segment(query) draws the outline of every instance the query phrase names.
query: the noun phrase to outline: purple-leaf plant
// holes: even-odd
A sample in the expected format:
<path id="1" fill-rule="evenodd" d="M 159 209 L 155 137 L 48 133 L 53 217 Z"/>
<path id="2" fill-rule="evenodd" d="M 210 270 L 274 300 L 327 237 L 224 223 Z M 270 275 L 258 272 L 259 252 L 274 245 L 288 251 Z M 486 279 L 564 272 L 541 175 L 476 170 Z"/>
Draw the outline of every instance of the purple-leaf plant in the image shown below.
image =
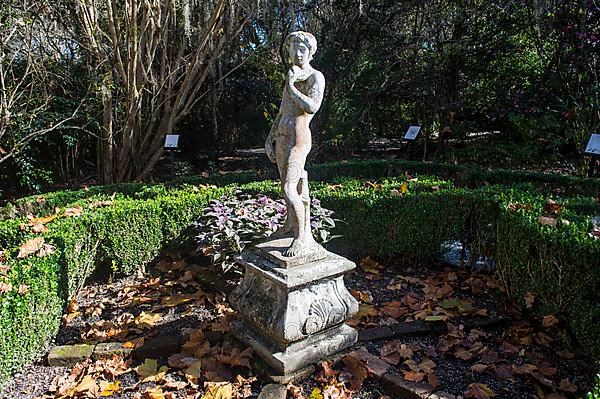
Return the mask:
<path id="1" fill-rule="evenodd" d="M 196 238 L 197 246 L 197 252 L 210 257 L 214 264 L 220 265 L 223 271 L 227 273 L 235 264 L 232 258 L 250 244 L 267 237 L 284 224 L 286 216 L 286 208 L 283 200 L 274 200 L 264 195 L 253 196 L 238 190 L 233 196 L 225 197 L 210 202 L 209 206 L 204 211 L 204 215 L 193 224 L 198 232 Z M 335 225 L 335 221 L 332 217 L 333 211 L 321 207 L 320 200 L 313 199 L 311 203 L 311 226 L 314 237 L 319 243 L 325 243 L 336 237 L 330 234 Z"/>

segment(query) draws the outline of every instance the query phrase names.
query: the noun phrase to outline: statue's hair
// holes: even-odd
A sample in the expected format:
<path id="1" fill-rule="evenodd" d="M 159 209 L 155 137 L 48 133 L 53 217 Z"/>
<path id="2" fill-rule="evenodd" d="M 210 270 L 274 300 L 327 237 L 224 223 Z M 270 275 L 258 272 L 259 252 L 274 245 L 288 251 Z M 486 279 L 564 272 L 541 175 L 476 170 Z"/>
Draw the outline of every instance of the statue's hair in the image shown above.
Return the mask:
<path id="1" fill-rule="evenodd" d="M 315 37 L 310 33 L 301 31 L 297 31 L 289 34 L 286 38 L 285 42 L 288 49 L 292 40 L 294 40 L 305 44 L 309 49 L 311 57 L 316 53 L 317 49 L 317 42 Z"/>

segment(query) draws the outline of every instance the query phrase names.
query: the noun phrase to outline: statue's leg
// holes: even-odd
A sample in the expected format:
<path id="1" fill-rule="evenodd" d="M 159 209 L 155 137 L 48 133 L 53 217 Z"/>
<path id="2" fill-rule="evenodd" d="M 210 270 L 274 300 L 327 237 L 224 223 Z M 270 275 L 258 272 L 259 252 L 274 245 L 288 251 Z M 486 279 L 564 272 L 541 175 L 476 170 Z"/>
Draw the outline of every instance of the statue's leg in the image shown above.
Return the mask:
<path id="1" fill-rule="evenodd" d="M 305 239 L 310 240 L 313 238 L 312 236 L 310 220 L 310 199 L 308 181 L 308 174 L 306 170 L 303 170 L 300 185 L 300 195 L 302 199 L 304 207 L 304 231 L 300 232 L 300 233 Z"/>
<path id="2" fill-rule="evenodd" d="M 271 236 L 274 239 L 286 237 L 293 233 L 293 226 L 292 215 L 290 211 L 291 205 L 285 191 L 285 184 L 287 173 L 287 167 L 288 157 L 277 155 L 277 165 L 280 177 L 282 193 L 286 204 L 286 216 L 284 225 L 277 229 Z M 289 153 L 290 149 L 288 144 L 286 142 L 286 137 L 282 137 L 277 140 L 277 145 L 276 150 L 278 154 L 283 153 Z"/>
<path id="3" fill-rule="evenodd" d="M 301 253 L 307 243 L 306 238 L 304 234 L 306 221 L 305 205 L 298 189 L 302 175 L 304 171 L 304 166 L 307 154 L 309 149 L 298 146 L 296 146 L 291 149 L 285 175 L 285 180 L 283 185 L 284 193 L 288 200 L 290 205 L 288 212 L 291 217 L 294 234 L 294 239 L 291 246 L 284 254 L 286 256 L 295 256 Z"/>

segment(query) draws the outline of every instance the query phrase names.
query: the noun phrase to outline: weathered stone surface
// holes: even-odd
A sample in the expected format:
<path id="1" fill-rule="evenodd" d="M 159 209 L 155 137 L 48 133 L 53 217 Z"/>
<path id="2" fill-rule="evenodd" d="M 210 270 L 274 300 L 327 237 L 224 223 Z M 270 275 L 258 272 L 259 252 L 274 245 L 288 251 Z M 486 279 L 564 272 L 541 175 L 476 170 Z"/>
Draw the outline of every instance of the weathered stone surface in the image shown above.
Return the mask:
<path id="1" fill-rule="evenodd" d="M 315 371 L 314 365 L 310 365 L 285 375 L 277 372 L 263 360 L 259 357 L 253 357 L 251 361 L 252 368 L 259 377 L 266 381 L 271 381 L 277 384 L 286 385 L 289 383 L 312 375 Z"/>
<path id="2" fill-rule="evenodd" d="M 257 254 L 271 261 L 280 267 L 287 269 L 296 266 L 320 260 L 325 258 L 328 256 L 328 252 L 322 246 L 316 243 L 314 245 L 315 250 L 309 251 L 304 255 L 292 257 L 288 257 L 284 256 L 284 252 L 291 246 L 294 237 L 284 237 L 265 241 L 254 246 Z"/>
<path id="3" fill-rule="evenodd" d="M 357 341 L 357 332 L 349 326 L 342 324 L 310 336 L 305 339 L 289 344 L 282 349 L 272 338 L 263 334 L 244 321 L 238 320 L 231 324 L 232 331 L 238 339 L 251 346 L 258 355 L 277 372 L 287 375 L 306 366 L 338 352 L 351 346 Z"/>
<path id="4" fill-rule="evenodd" d="M 129 348 L 124 348 L 120 342 L 111 342 L 109 343 L 101 343 L 97 344 L 93 352 L 92 357 L 93 360 L 107 359 L 111 358 L 115 355 L 119 355 L 124 357 L 128 357 L 132 353 L 133 349 Z"/>
<path id="5" fill-rule="evenodd" d="M 259 395 L 257 399 L 286 399 L 287 394 L 287 390 L 285 386 L 280 384 L 269 384 L 264 386 Z"/>
<path id="6" fill-rule="evenodd" d="M 444 391 L 437 391 L 426 398 L 429 399 L 457 399 L 457 397 Z"/>
<path id="7" fill-rule="evenodd" d="M 363 329 L 359 330 L 359 341 L 364 341 L 366 342 L 378 340 L 391 338 L 395 335 L 390 327 L 385 326 L 383 327 L 379 327 Z"/>
<path id="8" fill-rule="evenodd" d="M 381 379 L 380 383 L 383 389 L 389 393 L 397 395 L 404 399 L 425 399 L 430 397 L 430 396 L 435 390 L 431 385 L 422 383 L 417 383 L 404 380 L 402 377 L 393 373 L 386 373 Z"/>
<path id="9" fill-rule="evenodd" d="M 79 344 L 75 345 L 58 346 L 50 350 L 48 357 L 48 364 L 51 366 L 71 366 L 77 363 L 84 361 L 92 356 L 95 345 Z"/>
<path id="10" fill-rule="evenodd" d="M 133 353 L 134 358 L 141 360 L 148 358 L 156 359 L 159 358 L 164 358 L 176 353 L 180 352 L 182 338 L 177 335 L 160 336 L 144 342 L 143 346 L 134 350 Z"/>
<path id="11" fill-rule="evenodd" d="M 345 287 L 343 279 L 343 273 L 355 267 L 354 263 L 329 252 L 327 258 L 289 269 L 273 268 L 274 264 L 250 251 L 245 251 L 239 261 L 247 268 L 243 281 L 232 293 L 229 298 L 232 307 L 240 312 L 245 319 L 256 328 L 279 343 L 280 350 L 293 341 L 297 341 L 341 323 L 348 319 L 358 311 L 358 303 Z"/>

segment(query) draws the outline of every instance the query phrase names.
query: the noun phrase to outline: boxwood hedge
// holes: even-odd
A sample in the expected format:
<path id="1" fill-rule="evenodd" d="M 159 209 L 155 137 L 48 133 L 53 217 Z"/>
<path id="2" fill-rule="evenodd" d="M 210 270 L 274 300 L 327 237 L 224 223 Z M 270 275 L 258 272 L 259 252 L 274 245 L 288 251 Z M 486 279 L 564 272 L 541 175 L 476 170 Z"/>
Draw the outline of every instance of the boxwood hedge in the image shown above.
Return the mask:
<path id="1" fill-rule="evenodd" d="M 581 183 L 579 192 L 592 192 L 597 189 L 596 182 L 546 178 L 541 191 L 539 182 L 517 186 L 487 185 L 493 178 L 468 185 L 430 176 L 416 176 L 415 170 L 399 170 L 401 163 L 386 164 L 379 161 L 352 164 L 344 163 L 325 165 L 311 171 L 312 177 L 329 181 L 311 181 L 312 196 L 319 199 L 343 221 L 337 225 L 344 241 L 357 257 L 365 255 L 401 259 L 401 263 L 427 263 L 439 258 L 441 244 L 448 239 L 462 239 L 472 250 L 494 256 L 498 273 L 509 295 L 522 305 L 524 295 L 530 293 L 536 297 L 534 310 L 540 315 L 553 314 L 566 324 L 580 343 L 588 346 L 595 356 L 600 356 L 600 312 L 597 306 L 600 289 L 600 241 L 590 237 L 591 217 L 600 214 L 600 208 L 594 197 L 570 196 L 554 198 L 553 210 L 558 221 L 555 227 L 541 224 L 539 218 L 545 214 L 550 192 L 559 186 Z M 279 185 L 245 173 L 207 178 L 192 178 L 168 184 L 144 185 L 138 184 L 98 187 L 87 190 L 57 192 L 23 199 L 3 212 L 14 217 L 0 222 L 0 249 L 4 250 L 0 282 L 11 285 L 13 289 L 0 294 L 0 383 L 39 353 L 57 331 L 61 314 L 68 301 L 96 268 L 109 268 L 118 273 L 127 274 L 145 266 L 167 245 L 176 245 L 186 227 L 201 214 L 208 201 L 237 189 L 277 195 Z M 55 208 L 82 206 L 81 216 L 59 218 L 47 224 L 48 232 L 35 234 L 18 226 L 27 222 L 26 212 L 40 216 L 55 212 Z M 28 238 L 41 236 L 57 249 L 49 256 L 17 259 L 18 249 Z M 422 168 L 426 166 L 409 163 L 407 167 Z M 28 290 L 17 290 L 20 285 L 26 285 Z M 221 187 L 209 185 L 217 182 Z"/>

